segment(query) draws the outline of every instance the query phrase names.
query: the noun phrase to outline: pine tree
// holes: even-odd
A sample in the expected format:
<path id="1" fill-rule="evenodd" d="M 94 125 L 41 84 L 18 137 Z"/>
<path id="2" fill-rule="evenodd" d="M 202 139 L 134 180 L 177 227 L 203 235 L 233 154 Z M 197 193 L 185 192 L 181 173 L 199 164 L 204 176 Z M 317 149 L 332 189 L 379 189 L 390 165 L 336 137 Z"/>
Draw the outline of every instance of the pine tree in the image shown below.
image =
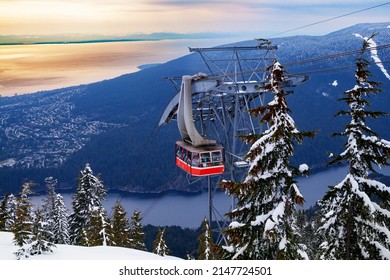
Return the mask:
<path id="1" fill-rule="evenodd" d="M 6 227 L 5 226 L 8 219 L 8 215 L 7 210 L 6 212 L 8 202 L 9 194 L 6 194 L 6 195 L 2 200 L 0 204 L 0 231 L 6 231 Z"/>
<path id="2" fill-rule="evenodd" d="M 269 68 L 270 74 L 265 88 L 273 93 L 274 99 L 265 106 L 250 111 L 255 116 L 263 115 L 260 121 L 269 125 L 269 129 L 259 135 L 251 135 L 243 137 L 243 141 L 252 145 L 246 157 L 250 164 L 249 170 L 244 182 L 222 182 L 221 185 L 228 194 L 237 198 L 237 208 L 228 214 L 229 218 L 233 220 L 226 232 L 229 245 L 224 247 L 227 253 L 225 258 L 242 259 L 298 259 L 307 258 L 304 245 L 300 243 L 300 237 L 296 229 L 296 205 L 302 205 L 304 201 L 294 177 L 301 171 L 290 166 L 290 157 L 294 154 L 294 143 L 301 143 L 304 136 L 313 136 L 313 133 L 298 131 L 293 120 L 289 115 L 290 110 L 287 105 L 286 93 L 281 84 L 285 79 L 283 67 L 276 59 Z M 307 172 L 307 166 L 302 164 L 303 170 Z"/>
<path id="3" fill-rule="evenodd" d="M 25 182 L 22 186 L 22 191 L 21 189 L 20 196 L 16 199 L 15 220 L 12 229 L 13 234 L 14 232 L 14 241 L 15 245 L 21 247 L 30 241 L 32 234 L 33 221 L 32 204 L 29 195 L 32 194 L 31 188 L 33 183 L 29 182 Z"/>
<path id="4" fill-rule="evenodd" d="M 350 90 L 346 91 L 340 100 L 345 101 L 349 108 L 347 111 L 340 111 L 337 116 L 350 116 L 350 123 L 346 125 L 344 132 L 334 134 L 348 138 L 345 144 L 345 150 L 330 163 L 347 163 L 349 172 L 339 184 L 331 187 L 320 202 L 322 219 L 318 233 L 324 240 L 321 246 L 321 259 L 390 259 L 390 187 L 369 178 L 369 172 L 375 172 L 373 166 L 388 166 L 387 157 L 390 153 L 390 142 L 383 140 L 366 125 L 366 118 L 377 118 L 385 114 L 381 112 L 375 112 L 365 109 L 371 104 L 366 100 L 369 96 L 378 94 L 381 90 L 379 83 L 371 80 L 372 76 L 368 69 L 369 62 L 363 58 L 372 36 L 364 41 L 360 54 L 356 61 L 356 69 L 355 73 L 356 85 Z"/>
<path id="5" fill-rule="evenodd" d="M 318 215 L 314 215 L 311 217 L 308 216 L 308 210 L 299 210 L 297 218 L 297 225 L 298 231 L 301 237 L 301 239 L 305 241 L 306 248 L 306 252 L 308 255 L 309 259 L 318 259 L 318 249 L 320 241 L 316 233 L 318 229 L 319 221 Z"/>
<path id="6" fill-rule="evenodd" d="M 103 207 L 97 207 L 91 214 L 89 226 L 86 228 L 87 242 L 87 246 L 107 246 L 111 242 L 112 236 L 111 224 L 107 217 L 107 213 Z"/>
<path id="7" fill-rule="evenodd" d="M 131 219 L 131 223 L 130 227 L 131 229 L 130 233 L 131 243 L 131 248 L 135 249 L 140 250 L 146 251 L 146 247 L 144 241 L 144 236 L 143 227 L 141 223 L 142 218 L 141 217 L 141 213 L 138 211 L 134 211 L 132 216 Z"/>
<path id="8" fill-rule="evenodd" d="M 69 218 L 69 234 L 71 243 L 75 245 L 83 245 L 88 244 L 86 231 L 90 224 L 90 219 L 94 210 L 102 207 L 102 201 L 106 194 L 106 191 L 102 182 L 99 178 L 93 174 L 92 170 L 88 164 L 86 164 L 85 169 L 81 171 L 78 180 L 78 187 L 72 201 L 73 212 Z"/>
<path id="9" fill-rule="evenodd" d="M 158 255 L 163 256 L 169 255 L 170 251 L 166 243 L 164 235 L 165 231 L 165 228 L 161 229 L 162 228 L 158 228 L 158 230 L 156 238 L 154 241 L 153 248 L 153 253 Z"/>
<path id="10" fill-rule="evenodd" d="M 56 194 L 55 189 L 57 185 L 57 180 L 52 177 L 46 177 L 45 180 L 46 196 L 44 197 L 43 202 L 42 209 L 43 213 L 42 213 L 47 224 L 46 226 L 47 230 L 53 232 L 54 230 L 54 218 L 55 204 Z"/>
<path id="11" fill-rule="evenodd" d="M 53 225 L 53 242 L 56 244 L 69 244 L 70 242 L 69 237 L 69 233 L 68 216 L 67 209 L 64 202 L 63 197 L 59 194 L 57 194 L 54 201 Z"/>
<path id="12" fill-rule="evenodd" d="M 7 193 L 3 199 L 0 204 L 0 231 L 10 231 L 14 223 L 15 217 L 16 200 L 14 196 L 14 195 Z"/>
<path id="13" fill-rule="evenodd" d="M 213 247 L 212 232 L 207 219 L 205 217 L 202 223 L 202 233 L 199 237 L 199 244 L 198 248 L 199 260 L 213 260 L 214 256 L 212 252 L 213 251 Z"/>
<path id="14" fill-rule="evenodd" d="M 131 248 L 131 243 L 130 224 L 127 218 L 126 219 L 127 213 L 123 207 L 119 202 L 116 202 L 111 223 L 112 229 L 112 238 L 109 244 L 109 245 L 122 247 Z"/>
<path id="15" fill-rule="evenodd" d="M 14 253 L 18 259 L 23 258 L 28 258 L 30 255 L 28 248 L 29 244 L 31 244 L 33 233 L 33 221 L 32 204 L 29 195 L 33 193 L 31 190 L 33 183 L 29 182 L 24 182 L 21 190 L 20 195 L 16 200 L 15 217 L 15 221 L 12 227 L 12 231 L 14 235 L 13 242 L 16 245 L 20 248 Z"/>
<path id="16" fill-rule="evenodd" d="M 52 248 L 56 246 L 49 240 L 53 240 L 53 233 L 49 229 L 49 224 L 45 220 L 45 216 L 39 208 L 35 213 L 35 218 L 32 231 L 32 237 L 30 243 L 26 246 L 24 248 L 31 256 L 35 255 L 39 255 L 48 252 L 52 252 Z"/>

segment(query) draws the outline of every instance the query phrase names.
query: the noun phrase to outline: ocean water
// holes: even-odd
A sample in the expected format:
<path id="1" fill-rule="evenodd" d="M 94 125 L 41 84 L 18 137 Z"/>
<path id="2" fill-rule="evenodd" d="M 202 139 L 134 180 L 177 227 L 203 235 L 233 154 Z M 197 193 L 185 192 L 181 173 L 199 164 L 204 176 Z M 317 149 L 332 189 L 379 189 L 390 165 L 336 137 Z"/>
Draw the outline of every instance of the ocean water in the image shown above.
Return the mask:
<path id="1" fill-rule="evenodd" d="M 204 217 L 208 217 L 208 192 L 193 194 L 178 192 L 170 192 L 160 195 L 132 194 L 122 194 L 113 192 L 108 194 L 103 204 L 109 215 L 112 213 L 112 209 L 116 201 L 120 201 L 128 213 L 129 219 L 134 210 L 140 211 L 143 216 L 143 225 L 150 224 L 158 226 L 165 226 L 178 225 L 183 227 L 196 228 L 200 225 Z M 331 168 L 324 171 L 316 173 L 308 177 L 302 177 L 298 178 L 298 186 L 305 199 L 304 209 L 314 205 L 318 200 L 322 198 L 330 185 L 334 185 L 340 182 L 346 175 L 348 171 L 346 166 L 345 167 Z M 232 199 L 224 193 L 218 191 L 213 194 L 214 208 L 218 211 L 212 215 L 218 214 L 222 216 L 230 210 L 232 205 Z M 71 204 L 73 193 L 62 193 L 64 199 L 69 211 L 71 211 Z M 41 203 L 43 196 L 36 196 L 33 201 L 37 206 Z M 390 176 L 390 167 L 378 171 L 384 174 Z"/>
<path id="2" fill-rule="evenodd" d="M 90 83 L 113 78 L 125 74 L 139 71 L 138 65 L 161 63 L 189 54 L 188 47 L 209 47 L 236 42 L 242 40 L 237 38 L 225 38 L 221 39 L 192 39 L 149 41 L 115 42 L 76 44 L 46 44 L 24 45 L 0 45 L 0 96 L 12 96 L 16 94 L 24 94 L 36 92 L 42 90 L 48 90 Z"/>

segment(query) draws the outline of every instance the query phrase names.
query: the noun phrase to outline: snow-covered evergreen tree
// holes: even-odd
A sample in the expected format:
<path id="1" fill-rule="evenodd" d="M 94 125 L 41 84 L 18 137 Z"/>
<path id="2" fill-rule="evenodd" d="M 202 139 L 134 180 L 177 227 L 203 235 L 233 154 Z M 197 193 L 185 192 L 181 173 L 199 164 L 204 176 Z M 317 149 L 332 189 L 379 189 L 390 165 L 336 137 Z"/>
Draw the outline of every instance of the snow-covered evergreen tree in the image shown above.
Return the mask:
<path id="1" fill-rule="evenodd" d="M 45 221 L 47 223 L 46 226 L 47 230 L 53 232 L 54 230 L 54 218 L 55 204 L 56 194 L 55 189 L 57 185 L 57 180 L 52 177 L 46 177 L 45 180 L 46 195 L 43 200 L 42 210 Z M 53 241 L 55 240 L 50 240 Z"/>
<path id="2" fill-rule="evenodd" d="M 121 202 L 116 202 L 115 206 L 114 207 L 113 216 L 111 220 L 112 234 L 112 238 L 109 244 L 109 245 L 122 247 L 131 248 L 131 239 L 130 232 L 131 232 L 129 220 L 126 218 L 127 214 L 127 213 L 123 207 L 120 203 Z"/>
<path id="3" fill-rule="evenodd" d="M 21 189 L 20 196 L 16 198 L 15 221 L 12 228 L 12 232 L 14 233 L 14 244 L 20 247 L 29 242 L 31 238 L 32 234 L 33 224 L 33 213 L 31 200 L 29 196 L 32 192 L 31 190 L 33 183 L 29 182 L 24 182 L 22 186 L 22 191 Z"/>
<path id="4" fill-rule="evenodd" d="M 97 207 L 92 213 L 90 219 L 89 225 L 86 229 L 86 233 L 88 242 L 87 241 L 87 246 L 106 246 L 110 244 L 112 237 L 112 233 L 110 221 L 108 219 L 106 211 L 103 207 Z"/>
<path id="5" fill-rule="evenodd" d="M 15 220 L 16 199 L 13 194 L 6 194 L 0 204 L 0 231 L 11 231 L 13 225 Z"/>
<path id="6" fill-rule="evenodd" d="M 300 171 L 290 166 L 290 158 L 294 152 L 294 144 L 302 142 L 304 136 L 312 136 L 312 133 L 298 131 L 296 126 L 289 114 L 286 97 L 286 93 L 282 86 L 285 76 L 282 66 L 276 59 L 269 69 L 270 73 L 266 87 L 273 95 L 274 99 L 265 106 L 251 110 L 255 116 L 262 115 L 261 122 L 269 124 L 269 129 L 259 135 L 250 135 L 242 138 L 252 146 L 245 158 L 250 162 L 249 170 L 244 182 L 222 182 L 221 185 L 228 194 L 237 198 L 237 208 L 227 214 L 233 221 L 226 231 L 229 245 L 224 247 L 227 252 L 227 258 L 240 259 L 303 259 L 307 258 L 304 245 L 300 243 L 300 237 L 296 229 L 296 205 L 302 205 L 304 200 L 296 182 L 295 177 Z M 307 165 L 302 165 L 300 169 L 307 172 Z"/>
<path id="7" fill-rule="evenodd" d="M 368 69 L 369 62 L 364 58 L 369 42 L 372 38 L 368 38 L 364 42 L 359 56 L 356 61 L 357 68 L 355 72 L 356 84 L 352 89 L 344 92 L 344 96 L 341 100 L 347 103 L 349 110 L 341 111 L 337 115 L 350 117 L 350 122 L 345 126 L 345 130 L 335 135 L 345 136 L 347 140 L 344 151 L 330 163 L 348 163 L 348 175 L 338 184 L 331 187 L 320 202 L 322 218 L 322 224 L 318 232 L 324 240 L 321 246 L 321 259 L 390 259 L 390 187 L 369 178 L 369 172 L 375 172 L 374 166 L 388 166 L 387 158 L 390 153 L 390 142 L 382 139 L 366 124 L 366 118 L 377 118 L 385 113 L 366 110 L 369 105 L 367 98 L 371 95 L 375 95 L 381 91 L 378 82 L 371 80 L 372 76 Z"/>
<path id="8" fill-rule="evenodd" d="M 89 164 L 86 164 L 85 168 L 80 173 L 78 180 L 78 186 L 72 202 L 73 211 L 69 217 L 69 234 L 71 243 L 75 245 L 83 245 L 88 244 L 86 240 L 87 236 L 85 231 L 89 226 L 93 211 L 98 208 L 102 208 L 102 201 L 106 193 L 106 191 L 102 182 L 99 177 L 95 176 Z"/>
<path id="9" fill-rule="evenodd" d="M 67 209 L 64 202 L 63 197 L 59 194 L 57 194 L 54 201 L 53 225 L 53 242 L 56 244 L 69 244 L 70 242 L 69 237 L 69 233 L 68 216 Z"/>
<path id="10" fill-rule="evenodd" d="M 9 194 L 7 194 L 2 200 L 0 204 L 0 231 L 6 231 L 5 225 L 8 218 L 8 213 L 6 211 L 6 207 L 8 200 Z"/>
<path id="11" fill-rule="evenodd" d="M 130 234 L 131 244 L 131 248 L 139 250 L 143 250 L 146 251 L 146 247 L 144 241 L 144 234 L 143 227 L 141 223 L 142 219 L 141 217 L 141 213 L 138 211 L 134 211 L 132 216 L 131 219 L 131 223 L 130 227 L 131 229 Z"/>
<path id="12" fill-rule="evenodd" d="M 297 228 L 302 240 L 304 240 L 305 246 L 307 247 L 305 251 L 308 255 L 309 259 L 318 259 L 318 250 L 320 243 L 318 236 L 316 233 L 319 226 L 319 219 L 318 215 L 314 214 L 313 216 L 309 217 L 308 210 L 299 210 L 297 218 Z"/>
<path id="13" fill-rule="evenodd" d="M 207 219 L 205 217 L 202 223 L 202 233 L 199 237 L 199 243 L 198 250 L 197 250 L 199 255 L 198 259 L 201 260 L 213 260 L 214 256 L 212 252 L 213 251 L 213 247 L 212 232 Z"/>
<path id="14" fill-rule="evenodd" d="M 153 253 L 158 255 L 163 256 L 169 255 L 170 251 L 166 243 L 164 235 L 165 231 L 165 228 L 161 229 L 162 228 L 158 228 L 158 230 L 157 235 L 154 241 L 153 248 Z"/>
<path id="15" fill-rule="evenodd" d="M 24 182 L 21 190 L 20 195 L 16 200 L 15 217 L 15 221 L 12 227 L 12 231 L 14 235 L 13 241 L 15 245 L 19 246 L 19 249 L 14 253 L 18 259 L 26 257 L 27 258 L 30 254 L 27 247 L 31 243 L 33 232 L 33 213 L 31 200 L 29 196 L 32 192 L 31 190 L 33 183 L 29 182 Z"/>
<path id="16" fill-rule="evenodd" d="M 38 209 L 35 213 L 35 217 L 32 232 L 32 237 L 30 242 L 27 246 L 28 246 L 27 252 L 31 255 L 37 255 L 48 252 L 52 252 L 52 248 L 56 246 L 49 240 L 53 240 L 53 233 L 49 229 L 49 225 L 46 220 L 45 216 L 42 211 Z M 26 245 L 24 247 L 26 250 Z"/>

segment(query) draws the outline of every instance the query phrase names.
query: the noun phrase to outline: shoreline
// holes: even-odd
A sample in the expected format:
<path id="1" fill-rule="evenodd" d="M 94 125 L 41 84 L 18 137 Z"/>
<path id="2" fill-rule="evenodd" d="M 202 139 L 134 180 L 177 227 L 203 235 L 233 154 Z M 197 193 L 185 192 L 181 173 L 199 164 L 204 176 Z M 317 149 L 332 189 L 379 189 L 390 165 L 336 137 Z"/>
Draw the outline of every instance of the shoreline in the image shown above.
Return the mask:
<path id="1" fill-rule="evenodd" d="M 134 42 L 155 41 L 160 41 L 165 39 L 105 39 L 97 39 L 95 40 L 88 40 L 66 41 L 53 41 L 31 42 L 6 42 L 0 43 L 0 46 L 17 46 L 22 45 L 26 46 L 31 45 L 54 45 L 75 44 L 85 44 L 102 43 L 106 43 L 127 42 Z"/>

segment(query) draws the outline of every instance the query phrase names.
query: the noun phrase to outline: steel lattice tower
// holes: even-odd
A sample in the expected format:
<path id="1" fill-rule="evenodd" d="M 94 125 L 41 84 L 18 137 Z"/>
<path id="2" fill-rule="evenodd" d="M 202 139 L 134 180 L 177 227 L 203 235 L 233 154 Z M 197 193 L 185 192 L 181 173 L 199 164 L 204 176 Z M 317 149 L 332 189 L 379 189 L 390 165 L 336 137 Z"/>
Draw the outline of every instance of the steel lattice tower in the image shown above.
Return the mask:
<path id="1" fill-rule="evenodd" d="M 266 69 L 276 58 L 277 47 L 265 40 L 257 40 L 256 45 L 252 46 L 236 46 L 205 48 L 189 48 L 190 52 L 198 53 L 200 57 L 205 63 L 208 73 L 198 74 L 200 78 L 192 82 L 192 114 L 193 120 L 200 134 L 214 140 L 223 145 L 225 154 L 225 173 L 219 177 L 218 181 L 226 180 L 241 181 L 244 177 L 248 165 L 244 159 L 249 147 L 239 139 L 240 136 L 261 133 L 265 126 L 260 124 L 258 119 L 254 118 L 248 111 L 252 108 L 263 106 L 267 100 L 267 95 L 263 89 L 265 82 Z M 181 77 L 167 77 L 175 86 L 179 92 L 174 96 L 166 108 L 160 120 L 159 125 L 165 124 L 176 118 L 180 95 L 178 81 L 181 81 Z M 212 187 L 210 176 L 207 176 L 209 192 L 209 224 L 215 219 L 218 224 L 219 233 L 226 225 L 217 218 L 224 219 L 213 205 L 213 197 L 217 187 Z M 284 87 L 293 87 L 307 80 L 306 76 L 287 75 Z M 221 233 L 216 243 L 222 243 L 224 238 Z"/>

